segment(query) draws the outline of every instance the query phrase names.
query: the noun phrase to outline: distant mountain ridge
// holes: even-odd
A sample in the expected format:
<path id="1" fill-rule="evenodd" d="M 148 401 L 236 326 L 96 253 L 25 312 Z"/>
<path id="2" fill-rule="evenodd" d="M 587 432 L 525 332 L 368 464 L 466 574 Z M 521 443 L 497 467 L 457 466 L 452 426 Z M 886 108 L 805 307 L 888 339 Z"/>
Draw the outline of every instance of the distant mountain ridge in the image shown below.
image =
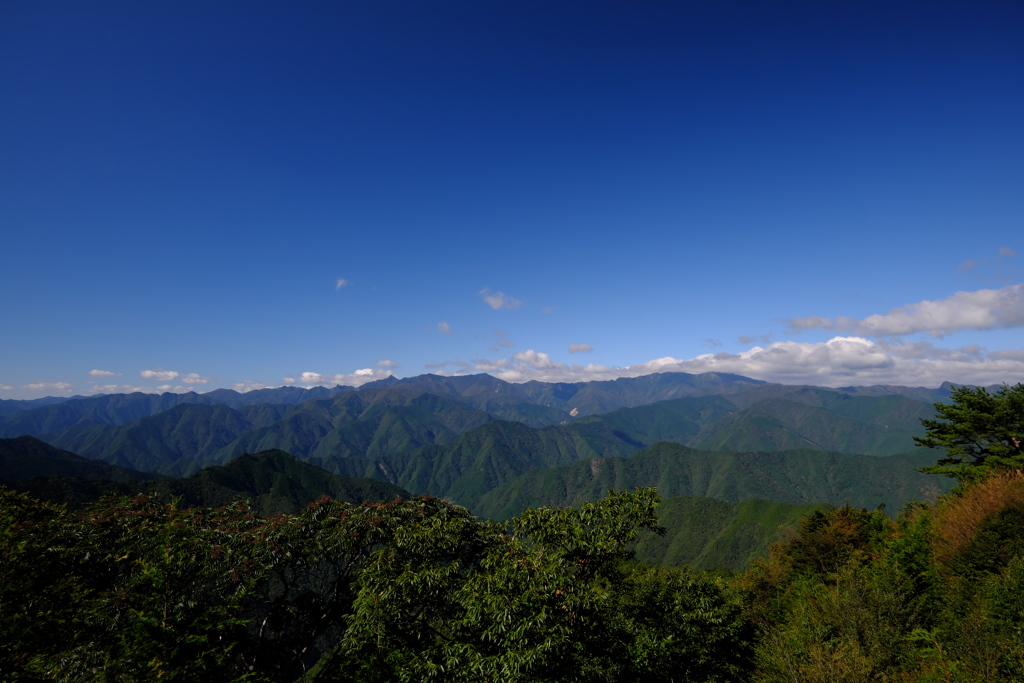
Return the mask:
<path id="1" fill-rule="evenodd" d="M 835 390 L 814 387 L 766 384 L 734 375 L 665 373 L 637 378 L 577 384 L 539 383 L 511 384 L 486 375 L 447 377 L 433 375 L 373 382 L 355 391 L 343 386 L 318 392 L 333 395 L 293 404 L 251 403 L 235 407 L 210 401 L 219 397 L 240 399 L 236 391 L 205 394 L 115 395 L 59 403 L 17 413 L 0 421 L 0 429 L 26 432 L 60 448 L 126 467 L 180 477 L 247 453 L 279 449 L 345 476 L 370 476 L 422 492 L 443 484 L 447 495 L 475 497 L 481 486 L 493 486 L 533 468 L 566 465 L 583 458 L 627 455 L 666 439 L 702 450 L 753 452 L 804 449 L 889 456 L 913 448 L 912 436 L 921 434 L 920 418 L 933 416 L 932 406 L 914 397 L 927 390 L 893 387 Z M 264 393 L 263 398 L 295 398 L 304 389 L 286 388 L 286 392 Z M 579 408 L 621 406 L 603 415 L 584 415 Z M 520 427 L 485 427 L 496 422 L 518 423 Z"/>
<path id="2" fill-rule="evenodd" d="M 31 436 L 23 436 L 12 439 L 0 439 L 0 479 L 12 481 L 42 476 L 59 475 L 79 477 L 85 479 L 124 482 L 145 481 L 160 478 L 157 474 L 121 467 L 99 460 L 87 458 L 52 446 Z"/>
<path id="3" fill-rule="evenodd" d="M 225 465 L 205 468 L 185 478 L 171 478 L 133 470 L 81 457 L 27 436 L 16 439 L 0 439 L 0 484 L 27 492 L 39 498 L 76 507 L 110 494 L 131 495 L 158 493 L 191 506 L 219 507 L 241 498 L 248 499 L 253 509 L 262 514 L 295 513 L 324 494 L 344 502 L 355 503 L 411 497 L 407 491 L 383 481 L 335 475 L 301 461 L 289 454 L 276 450 L 239 456 Z"/>
<path id="4" fill-rule="evenodd" d="M 659 373 L 640 377 L 603 381 L 568 383 L 532 382 L 513 384 L 485 374 L 451 377 L 427 374 L 404 379 L 390 378 L 369 383 L 357 389 L 345 386 L 309 388 L 283 387 L 241 393 L 225 388 L 205 393 L 113 394 L 62 400 L 51 405 L 29 407 L 26 402 L 17 402 L 21 408 L 0 418 L 0 437 L 53 434 L 83 424 L 120 425 L 167 410 L 183 403 L 222 404 L 234 408 L 265 404 L 295 405 L 313 400 L 333 398 L 349 392 L 372 396 L 395 388 L 457 398 L 467 405 L 487 412 L 500 419 L 524 419 L 530 425 L 552 424 L 575 416 L 601 413 L 621 407 L 630 407 L 673 398 L 737 392 L 764 382 L 735 375 L 716 374 Z"/>
<path id="5" fill-rule="evenodd" d="M 380 481 L 335 476 L 279 450 L 241 456 L 222 466 L 209 467 L 181 480 L 137 472 L 56 449 L 30 436 L 0 440 L 0 484 L 50 502 L 80 507 L 109 495 L 137 495 L 153 492 L 187 506 L 217 507 L 244 498 L 259 514 L 295 513 L 324 494 L 348 503 L 409 497 L 406 491 Z M 668 529 L 665 536 L 647 535 L 640 540 L 636 555 L 641 562 L 669 565 L 688 564 L 698 569 L 743 569 L 751 558 L 765 556 L 768 544 L 778 538 L 783 528 L 792 526 L 807 512 L 830 507 L 826 505 L 792 505 L 761 500 L 748 500 L 732 503 L 705 497 L 668 497 L 659 506 L 659 520 Z"/>

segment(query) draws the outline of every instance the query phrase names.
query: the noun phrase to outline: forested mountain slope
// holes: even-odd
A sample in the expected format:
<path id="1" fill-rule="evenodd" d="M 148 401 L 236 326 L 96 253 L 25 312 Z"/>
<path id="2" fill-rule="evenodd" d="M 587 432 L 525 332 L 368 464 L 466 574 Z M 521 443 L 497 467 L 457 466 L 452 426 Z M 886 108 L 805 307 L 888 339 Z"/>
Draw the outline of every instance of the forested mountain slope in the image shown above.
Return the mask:
<path id="1" fill-rule="evenodd" d="M 407 461 L 417 449 L 454 443 L 457 438 L 496 419 L 494 415 L 449 396 L 419 393 L 414 383 L 395 383 L 294 405 L 262 404 L 233 408 L 220 404 L 185 403 L 123 425 L 83 424 L 43 437 L 52 445 L 90 457 L 133 468 L 181 476 L 247 453 L 279 449 L 318 463 L 330 471 L 348 474 L 356 471 L 417 488 L 416 481 L 433 478 L 422 462 L 411 475 Z M 882 455 L 904 452 L 913 447 L 912 436 L 921 434 L 920 417 L 931 415 L 931 405 L 897 395 L 854 397 L 828 390 L 803 388 L 738 407 L 749 402 L 744 393 L 675 399 L 562 422 L 558 427 L 583 447 L 581 458 L 591 454 L 624 455 L 666 439 L 706 450 L 763 451 L 803 448 Z M 488 437 L 489 449 L 521 454 L 525 431 L 503 429 Z M 538 449 L 528 470 L 552 461 L 565 465 L 573 459 L 548 452 L 554 442 L 544 436 L 534 436 Z M 448 462 L 451 458 L 434 449 L 424 456 L 428 462 Z M 764 386 L 753 390 L 764 394 Z"/>
<path id="2" fill-rule="evenodd" d="M 849 453 L 888 455 L 906 451 L 914 447 L 912 437 L 924 435 L 919 419 L 933 416 L 934 410 L 930 404 L 901 396 L 853 397 L 832 390 L 799 388 L 793 391 L 767 392 L 763 387 L 732 395 L 676 399 L 579 419 L 574 424 L 603 422 L 632 439 L 647 446 L 666 439 L 701 449 L 743 451 L 809 448 Z"/>
<path id="3" fill-rule="evenodd" d="M 0 439 L 0 478 L 11 482 L 32 477 L 56 475 L 72 476 L 87 479 L 131 482 L 148 480 L 158 478 L 155 474 L 117 466 L 100 460 L 85 458 L 74 453 L 59 449 L 33 437 L 25 436 L 12 439 Z"/>
<path id="4" fill-rule="evenodd" d="M 293 514 L 322 496 L 349 503 L 411 497 L 407 491 L 386 482 L 372 479 L 347 477 L 329 473 L 281 451 L 271 451 L 238 457 L 225 465 L 206 468 L 185 478 L 161 477 L 83 458 L 51 447 L 30 437 L 0 441 L 0 482 L 12 488 L 30 493 L 36 498 L 77 508 L 111 494 L 132 496 L 152 492 L 189 506 L 218 507 L 239 499 L 249 500 L 254 510 L 265 515 L 283 512 Z"/>
<path id="5" fill-rule="evenodd" d="M 637 547 L 637 559 L 644 563 L 666 566 L 688 566 L 694 569 L 709 570 L 727 569 L 737 571 L 745 569 L 752 560 L 767 557 L 769 544 L 783 539 L 796 527 L 801 519 L 815 511 L 831 509 L 828 504 L 810 504 L 796 505 L 755 499 L 729 502 L 707 497 L 671 497 L 663 499 L 658 508 L 658 522 L 666 531 L 665 535 L 648 534 L 640 538 Z"/>
<path id="6" fill-rule="evenodd" d="M 598 499 L 610 489 L 622 490 L 642 486 L 655 486 L 662 496 L 706 496 L 732 502 L 754 498 L 793 504 L 825 503 L 873 508 L 883 503 L 894 512 L 908 500 L 931 498 L 952 485 L 950 481 L 916 472 L 916 468 L 935 462 L 934 452 L 926 451 L 883 457 L 835 453 L 808 449 L 772 452 L 751 452 L 745 453 L 701 451 L 665 441 L 625 458 L 592 458 L 562 467 L 534 470 L 498 486 L 472 500 L 469 507 L 482 516 L 502 520 L 531 507 L 573 505 L 583 501 Z"/>

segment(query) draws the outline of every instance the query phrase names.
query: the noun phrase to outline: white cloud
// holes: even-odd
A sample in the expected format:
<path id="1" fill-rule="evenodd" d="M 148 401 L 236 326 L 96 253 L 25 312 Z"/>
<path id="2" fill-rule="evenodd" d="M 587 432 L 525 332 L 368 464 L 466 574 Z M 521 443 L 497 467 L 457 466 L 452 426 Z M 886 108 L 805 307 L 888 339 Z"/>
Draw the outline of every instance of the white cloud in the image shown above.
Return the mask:
<path id="1" fill-rule="evenodd" d="M 121 376 L 122 373 L 117 373 L 115 372 L 96 369 L 92 369 L 88 374 L 93 377 L 102 377 Z"/>
<path id="2" fill-rule="evenodd" d="M 446 322 L 438 322 L 437 327 L 438 331 L 444 334 L 448 335 L 453 334 L 450 325 Z"/>
<path id="3" fill-rule="evenodd" d="M 507 295 L 500 291 L 492 293 L 487 287 L 477 292 L 488 305 L 494 310 L 505 309 L 516 309 L 522 306 L 523 301 L 519 300 Z"/>
<path id="4" fill-rule="evenodd" d="M 860 336 L 871 337 L 885 337 L 923 332 L 938 338 L 962 330 L 980 330 L 1010 328 L 1024 325 L 1024 283 L 994 289 L 984 289 L 970 292 L 960 291 L 945 299 L 932 301 L 927 300 L 891 310 L 884 314 L 875 314 L 860 320 L 842 316 L 832 319 L 814 316 L 793 319 L 790 324 L 794 331 L 820 329 L 840 332 L 851 331 Z"/>
<path id="5" fill-rule="evenodd" d="M 51 382 L 41 381 L 15 387 L 8 387 L 11 389 L 19 389 L 34 392 L 46 392 L 69 393 L 74 389 L 73 385 L 65 381 Z"/>
<path id="6" fill-rule="evenodd" d="M 358 387 L 369 382 L 384 379 L 394 374 L 391 370 L 382 368 L 363 368 L 348 374 L 324 374 L 308 371 L 299 374 L 297 381 L 310 386 L 327 386 L 332 387 L 337 385 L 352 386 Z M 289 376 L 283 379 L 283 383 L 290 384 L 296 382 L 295 378 Z"/>
<path id="7" fill-rule="evenodd" d="M 336 291 L 351 284 L 352 283 L 344 278 L 338 278 L 336 282 Z"/>
<path id="8" fill-rule="evenodd" d="M 152 387 L 146 387 L 121 384 L 110 384 L 100 385 L 94 384 L 84 391 L 83 393 L 87 395 L 102 394 L 127 393 L 151 393 L 149 394 L 161 393 L 160 389 Z"/>
<path id="9" fill-rule="evenodd" d="M 569 354 L 584 353 L 588 353 L 593 351 L 593 347 L 589 344 L 569 344 Z"/>
<path id="10" fill-rule="evenodd" d="M 810 343 L 782 341 L 736 353 L 709 353 L 686 359 L 664 357 L 624 367 L 569 364 L 553 361 L 548 354 L 533 350 L 523 351 L 511 357 L 465 363 L 461 361 L 448 361 L 437 366 L 455 366 L 455 375 L 485 372 L 509 382 L 543 381 L 554 382 L 573 382 L 634 377 L 661 372 L 683 372 L 697 374 L 708 372 L 737 374 L 771 382 L 828 386 L 891 384 L 934 387 L 945 381 L 973 384 L 1013 383 L 1024 380 L 1024 349 L 987 352 L 975 346 L 951 349 L 937 347 L 928 342 L 908 343 L 879 342 L 860 337 L 837 337 L 824 342 Z"/>
<path id="11" fill-rule="evenodd" d="M 393 369 L 400 367 L 398 363 L 390 360 L 385 359 L 377 362 L 376 364 L 378 367 L 382 367 L 386 368 Z"/>
<path id="12" fill-rule="evenodd" d="M 159 368 L 151 370 L 141 370 L 139 374 L 143 378 L 166 382 L 176 379 L 181 374 L 175 371 L 165 371 Z"/>
<path id="13" fill-rule="evenodd" d="M 180 380 L 186 384 L 206 384 L 210 382 L 211 378 L 202 376 L 197 373 L 189 373 L 183 376 Z"/>
<path id="14" fill-rule="evenodd" d="M 245 393 L 256 390 L 267 388 L 270 386 L 261 382 L 249 380 L 243 380 L 232 385 L 230 388 L 240 393 Z"/>
<path id="15" fill-rule="evenodd" d="M 565 365 L 551 360 L 548 354 L 530 349 L 516 353 L 513 357 L 513 360 L 530 365 L 537 368 L 544 369 L 560 367 Z"/>

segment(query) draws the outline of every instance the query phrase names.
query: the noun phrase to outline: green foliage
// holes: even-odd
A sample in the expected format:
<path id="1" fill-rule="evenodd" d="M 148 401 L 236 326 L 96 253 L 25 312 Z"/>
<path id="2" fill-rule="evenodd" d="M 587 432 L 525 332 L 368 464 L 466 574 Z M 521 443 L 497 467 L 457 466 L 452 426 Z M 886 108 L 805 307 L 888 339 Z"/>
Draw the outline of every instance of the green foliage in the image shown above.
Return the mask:
<path id="1" fill-rule="evenodd" d="M 879 512 L 847 507 L 808 516 L 792 539 L 773 547 L 769 560 L 758 562 L 740 580 L 748 595 L 748 614 L 758 631 L 754 679 L 760 681 L 1024 681 L 1024 602 L 1019 599 L 1024 586 L 1024 528 L 1021 524 L 1020 503 L 1024 482 L 1020 477 L 994 477 L 957 495 L 946 496 L 935 506 L 919 503 L 907 506 L 895 522 Z"/>
<path id="2" fill-rule="evenodd" d="M 109 498 L 77 515 L 18 494 L 0 490 L 0 617 L 0 680 L 424 681 L 428 680 L 527 681 L 738 680 L 750 650 L 739 597 L 722 582 L 679 571 L 637 570 L 626 564 L 639 534 L 657 531 L 655 491 L 616 493 L 578 508 L 531 510 L 505 526 L 475 519 L 464 509 L 434 498 L 354 505 L 323 499 L 294 516 L 259 517 L 241 503 L 226 508 L 186 508 L 151 497 Z"/>
<path id="3" fill-rule="evenodd" d="M 3 641 L 10 644 L 0 658 L 0 674 L 14 678 L 92 680 L 102 676 L 121 681 L 218 679 L 236 680 L 227 665 L 234 640 L 223 636 L 242 626 L 241 609 L 256 576 L 244 569 L 252 561 L 239 547 L 246 545 L 245 529 L 257 522 L 243 509 L 208 511 L 185 510 L 157 503 L 155 498 L 111 499 L 79 520 L 62 509 L 39 503 L 23 495 L 0 491 L 4 535 L 0 549 L 5 559 L 0 577 L 0 611 L 3 615 Z"/>
<path id="4" fill-rule="evenodd" d="M 746 653 L 739 602 L 719 583 L 678 572 L 630 571 L 622 563 L 631 556 L 630 546 L 642 530 L 656 530 L 656 495 L 648 488 L 632 494 L 618 493 L 578 508 L 530 510 L 510 522 L 508 529 L 491 523 L 472 523 L 460 516 L 431 519 L 403 529 L 392 544 L 376 553 L 360 576 L 353 619 L 342 649 L 347 656 L 331 670 L 339 680 L 426 681 L 544 681 L 733 680 Z"/>
<path id="5" fill-rule="evenodd" d="M 938 403 L 934 405 L 939 420 L 921 419 L 927 434 L 923 437 L 915 437 L 915 442 L 921 446 L 946 449 L 946 457 L 938 461 L 937 465 L 921 469 L 926 472 L 943 474 L 965 483 L 983 478 L 985 473 L 992 470 L 1021 470 L 1024 466 L 1024 383 L 1011 387 L 1005 384 L 994 394 L 982 387 L 955 386 L 951 396 L 952 404 Z"/>

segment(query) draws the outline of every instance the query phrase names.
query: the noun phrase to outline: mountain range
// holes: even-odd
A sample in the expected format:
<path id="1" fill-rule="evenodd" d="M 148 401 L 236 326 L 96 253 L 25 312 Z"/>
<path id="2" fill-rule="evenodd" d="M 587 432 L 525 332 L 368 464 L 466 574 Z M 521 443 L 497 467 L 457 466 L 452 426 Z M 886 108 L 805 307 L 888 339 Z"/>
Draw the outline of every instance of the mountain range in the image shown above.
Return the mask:
<path id="1" fill-rule="evenodd" d="M 0 439 L 0 484 L 27 492 L 40 499 L 77 507 L 111 494 L 132 495 L 155 493 L 189 506 L 218 507 L 239 499 L 247 499 L 254 510 L 262 514 L 294 513 L 325 494 L 337 500 L 353 503 L 411 497 L 408 492 L 387 482 L 334 475 L 278 450 L 241 456 L 222 466 L 209 467 L 184 478 L 174 478 L 125 468 L 86 458 L 53 447 L 32 437 L 25 436 L 14 439 Z"/>
<path id="2" fill-rule="evenodd" d="M 891 386 L 828 388 L 771 384 L 736 375 L 664 373 L 604 382 L 511 384 L 486 375 L 390 378 L 362 386 L 306 389 L 287 387 L 242 393 L 222 389 L 204 394 L 127 394 L 3 403 L 0 437 L 35 437 L 58 450 L 112 469 L 83 478 L 81 463 L 62 455 L 67 471 L 37 474 L 36 490 L 86 499 L 102 488 L 110 492 L 145 485 L 193 503 L 226 501 L 245 493 L 261 511 L 295 509 L 306 494 L 348 495 L 338 481 L 371 480 L 393 487 L 378 492 L 386 497 L 427 493 L 448 498 L 483 516 L 501 520 L 538 505 L 570 505 L 602 496 L 608 489 L 655 485 L 665 498 L 692 501 L 674 504 L 679 516 L 715 507 L 717 539 L 693 536 L 679 547 L 702 549 L 687 562 L 744 562 L 751 538 L 762 544 L 776 531 L 771 523 L 759 531 L 749 528 L 751 498 L 782 507 L 764 519 L 784 518 L 796 506 L 845 504 L 896 509 L 909 499 L 933 496 L 948 487 L 945 480 L 921 474 L 915 468 L 935 462 L 936 453 L 914 448 L 913 436 L 923 435 L 920 419 L 934 417 L 933 404 L 949 397 L 950 384 L 934 389 Z M 652 557 L 683 557 L 669 545 L 648 551 Z M 730 533 L 735 518 L 746 531 Z"/>
<path id="3" fill-rule="evenodd" d="M 203 394 L 125 394 L 76 399 L 24 409 L 0 418 L 0 437 L 35 436 L 62 449 L 136 469 L 181 475 L 249 453 L 276 448 L 316 462 L 329 470 L 347 474 L 359 469 L 368 476 L 381 476 L 388 460 L 426 446 L 445 446 L 492 421 L 513 421 L 535 430 L 566 428 L 562 435 L 538 434 L 534 439 L 573 441 L 583 458 L 591 453 L 625 455 L 666 439 L 704 450 L 767 451 L 806 448 L 858 454 L 889 455 L 912 449 L 912 436 L 922 434 L 919 419 L 934 414 L 930 403 L 947 397 L 949 388 L 864 387 L 835 389 L 768 384 L 733 375 L 667 373 L 611 381 L 571 384 L 527 383 L 511 384 L 486 375 L 443 377 L 434 375 L 377 381 L 356 390 L 345 387 L 309 390 L 287 387 L 241 394 L 226 389 Z M 568 460 L 539 459 L 552 464 L 566 464 L 577 457 L 563 450 Z M 285 399 L 291 403 L 259 402 Z"/>
<path id="4" fill-rule="evenodd" d="M 348 503 L 409 497 L 407 492 L 384 482 L 333 475 L 278 450 L 237 457 L 226 465 L 206 468 L 186 478 L 173 478 L 136 471 L 77 456 L 28 436 L 15 439 L 0 439 L 0 485 L 19 490 L 40 499 L 77 508 L 109 495 L 136 495 L 155 493 L 167 500 L 177 500 L 179 505 L 217 507 L 243 498 L 260 514 L 294 513 L 325 494 Z M 831 507 L 827 505 L 798 505 L 749 499 L 734 504 L 708 497 L 670 497 L 663 501 L 658 514 L 667 532 L 664 536 L 644 535 L 637 549 L 637 558 L 644 563 L 673 565 L 686 564 L 700 569 L 742 569 L 752 558 L 764 556 L 768 545 L 807 512 Z"/>

